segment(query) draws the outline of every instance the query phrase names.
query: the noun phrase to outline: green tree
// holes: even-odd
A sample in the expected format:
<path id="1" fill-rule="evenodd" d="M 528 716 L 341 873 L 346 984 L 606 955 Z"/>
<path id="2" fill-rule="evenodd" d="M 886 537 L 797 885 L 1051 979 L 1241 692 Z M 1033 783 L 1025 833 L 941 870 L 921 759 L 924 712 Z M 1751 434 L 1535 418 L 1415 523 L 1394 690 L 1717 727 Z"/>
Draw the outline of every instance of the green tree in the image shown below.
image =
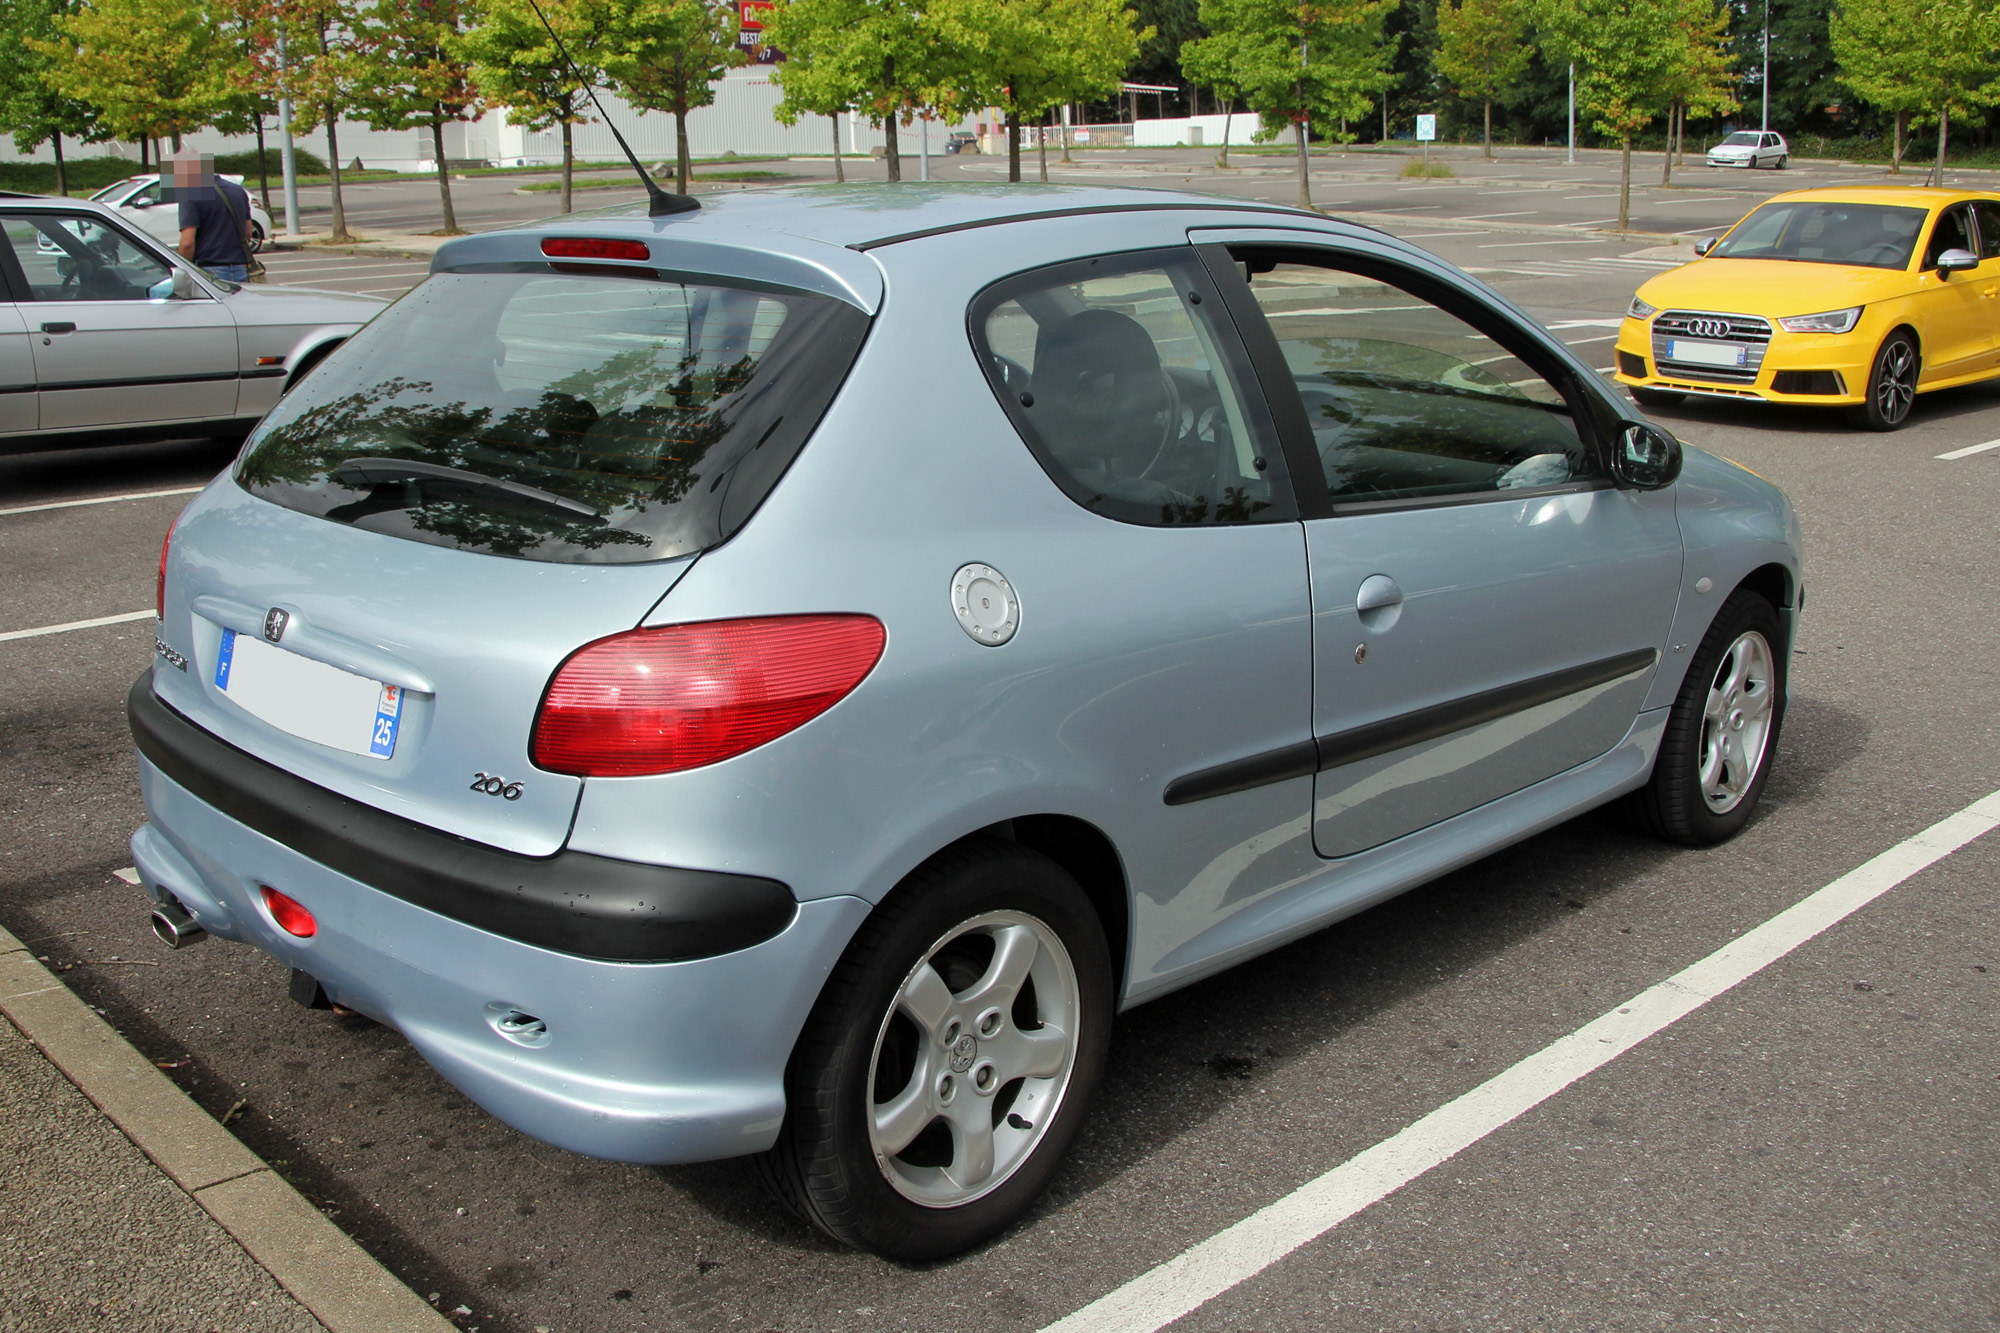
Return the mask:
<path id="1" fill-rule="evenodd" d="M 1435 13 L 1440 42 L 1434 59 L 1437 72 L 1460 96 L 1482 101 L 1484 115 L 1483 156 L 1492 157 L 1492 110 L 1495 100 L 1506 100 L 1525 72 L 1532 52 L 1525 40 L 1525 24 L 1521 0 L 1440 0 Z"/>
<path id="2" fill-rule="evenodd" d="M 1619 141 L 1622 151 L 1618 229 L 1629 229 L 1632 138 L 1663 110 L 1662 93 L 1678 44 L 1662 37 L 1672 31 L 1678 0 L 1540 0 L 1535 17 L 1544 42 L 1559 59 L 1576 63 L 1578 111 L 1602 133 Z"/>
<path id="3" fill-rule="evenodd" d="M 447 45 L 471 66 L 472 79 L 490 101 L 506 106 L 510 121 L 537 130 L 559 125 L 562 145 L 561 212 L 572 210 L 574 156 L 572 126 L 589 118 L 585 113 L 589 83 L 604 76 L 595 52 L 596 17 L 576 0 L 482 0 L 471 28 Z"/>
<path id="4" fill-rule="evenodd" d="M 1218 33 L 1182 44 L 1180 48 L 1180 70 L 1193 86 L 1210 88 L 1224 112 L 1223 142 L 1217 157 L 1217 166 L 1227 168 L 1229 140 L 1235 105 L 1242 95 L 1241 87 L 1235 82 L 1238 36 L 1233 33 Z"/>
<path id="5" fill-rule="evenodd" d="M 372 76 L 357 95 L 355 110 L 375 131 L 429 130 L 440 192 L 442 235 L 462 234 L 456 223 L 443 138 L 445 124 L 477 118 L 482 109 L 479 94 L 471 79 L 471 64 L 458 53 L 457 45 L 465 26 L 465 0 L 374 0 L 362 16 L 360 56 L 372 67 Z"/>
<path id="6" fill-rule="evenodd" d="M 1905 127 L 1915 112 L 1918 122 L 1938 124 L 1937 158 L 1927 179 L 1942 184 L 1952 114 L 1970 116 L 1976 109 L 2000 104 L 2000 11 L 1988 0 L 1847 0 L 1832 18 L 1831 38 L 1843 82 L 1869 101 L 1897 116 L 1896 156 L 1900 164 Z"/>
<path id="7" fill-rule="evenodd" d="M 1003 111 L 1009 137 L 1009 181 L 1019 182 L 1021 125 L 1042 120 L 1050 109 L 1068 102 L 1114 93 L 1152 30 L 1135 30 L 1133 16 L 1122 0 L 938 0 L 932 14 L 938 30 L 955 53 L 960 79 L 941 100 L 949 106 L 990 105 Z M 1046 179 L 1045 150 L 1041 178 Z"/>
<path id="8" fill-rule="evenodd" d="M 714 85 L 730 69 L 746 63 L 748 57 L 737 44 L 739 21 L 734 6 L 718 6 L 706 0 L 613 0 L 597 39 L 606 72 L 634 107 L 672 112 L 676 127 L 676 189 L 683 194 L 688 191 L 691 166 L 686 120 L 689 110 L 714 103 Z"/>
<path id="9" fill-rule="evenodd" d="M 52 70 L 74 58 L 74 49 L 57 21 L 75 11 L 75 0 L 11 0 L 0 12 L 0 132 L 12 134 L 17 150 L 27 153 L 48 142 L 54 149 L 57 194 L 67 194 L 67 174 L 62 142 L 65 135 L 84 139 L 95 129 L 95 112 L 88 104 L 57 92 L 51 81 Z M 51 48 L 66 50 L 64 55 L 51 54 Z"/>
<path id="10" fill-rule="evenodd" d="M 1661 184 L 1668 185 L 1688 113 L 1711 117 L 1736 109 L 1738 104 L 1731 90 L 1735 83 L 1728 39 L 1730 11 L 1713 0 L 1680 0 L 1671 43 L 1672 56 L 1661 91 L 1665 99 L 1668 129 Z"/>
<path id="11" fill-rule="evenodd" d="M 1202 0 L 1201 19 L 1213 34 L 1233 37 L 1232 77 L 1250 108 L 1259 114 L 1264 137 L 1274 137 L 1290 123 L 1297 139 L 1300 207 L 1311 207 L 1307 134 L 1314 120 L 1322 121 L 1327 137 L 1353 138 L 1344 125 L 1371 112 L 1375 96 L 1390 86 L 1394 44 L 1384 38 L 1385 19 L 1402 0 Z"/>
<path id="12" fill-rule="evenodd" d="M 254 45 L 249 72 L 242 77 L 258 91 L 273 98 L 290 98 L 294 106 L 294 128 L 301 133 L 324 127 L 327 139 L 331 202 L 330 241 L 354 240 L 347 229 L 337 130 L 340 117 L 355 109 L 381 76 L 367 49 L 359 0 L 241 0 L 257 9 L 263 37 Z"/>
<path id="13" fill-rule="evenodd" d="M 210 124 L 227 99 L 227 91 L 214 74 L 227 56 L 211 13 L 204 6 L 177 0 L 99 0 L 93 5 L 55 16 L 56 37 L 27 39 L 27 48 L 44 61 L 45 82 L 55 94 L 96 108 L 99 131 L 106 137 L 169 138 L 177 151 L 184 135 Z"/>
<path id="14" fill-rule="evenodd" d="M 956 110 L 972 78 L 962 53 L 943 35 L 920 0 L 781 0 L 764 19 L 766 41 L 788 55 L 772 74 L 792 115 L 824 105 L 845 105 L 887 130 L 885 163 L 889 181 L 902 180 L 897 126 L 911 124 L 920 113 Z M 791 91 L 795 82 L 805 90 L 804 99 L 793 101 Z M 839 100 L 836 89 L 849 94 Z"/>
<path id="15" fill-rule="evenodd" d="M 786 50 L 786 61 L 778 68 L 775 77 L 781 88 L 781 98 L 773 113 L 776 119 L 789 126 L 797 124 L 802 115 L 813 114 L 828 116 L 832 124 L 836 181 L 845 181 L 838 115 L 851 111 L 863 92 L 847 68 L 838 58 L 821 59 L 822 51 L 812 50 Z"/>

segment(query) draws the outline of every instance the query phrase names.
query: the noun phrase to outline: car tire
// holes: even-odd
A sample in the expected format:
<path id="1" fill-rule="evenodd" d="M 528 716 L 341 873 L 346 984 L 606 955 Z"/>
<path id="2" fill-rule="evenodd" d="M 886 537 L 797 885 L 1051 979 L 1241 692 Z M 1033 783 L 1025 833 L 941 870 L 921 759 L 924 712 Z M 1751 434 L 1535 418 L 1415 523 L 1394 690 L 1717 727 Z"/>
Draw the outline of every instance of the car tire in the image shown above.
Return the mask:
<path id="1" fill-rule="evenodd" d="M 1775 607 L 1760 594 L 1740 588 L 1724 603 L 1701 642 L 1672 707 L 1649 781 L 1629 799 L 1629 808 L 1639 824 L 1660 838 L 1690 846 L 1710 846 L 1734 836 L 1747 822 L 1761 797 L 1778 741 L 1784 711 L 1786 662 L 1782 630 Z"/>
<path id="2" fill-rule="evenodd" d="M 1898 330 L 1883 342 L 1872 365 L 1867 384 L 1867 402 L 1849 409 L 1849 419 L 1857 427 L 1877 431 L 1894 431 L 1907 423 L 1912 413 L 1917 384 L 1921 371 L 1921 357 L 1914 338 L 1905 330 Z"/>
<path id="3" fill-rule="evenodd" d="M 1682 392 L 1639 387 L 1635 386 L 1626 386 L 1633 400 L 1642 407 L 1670 407 L 1682 403 L 1687 395 Z"/>
<path id="4" fill-rule="evenodd" d="M 264 248 L 266 241 L 266 235 L 262 226 L 253 220 L 250 224 L 247 247 L 251 254 L 260 253 Z"/>
<path id="5" fill-rule="evenodd" d="M 1780 170 L 1786 169 L 1788 159 L 1785 155 L 1780 155 L 1775 164 L 1775 169 Z"/>
<path id="6" fill-rule="evenodd" d="M 1075 880 L 1051 859 L 1012 842 L 984 837 L 956 845 L 912 873 L 865 921 L 826 984 L 796 1044 L 787 1073 L 787 1113 L 775 1146 L 758 1159 L 760 1174 L 785 1205 L 839 1241 L 907 1262 L 939 1260 L 978 1244 L 1016 1221 L 1040 1194 L 1078 1130 L 1105 1065 L 1114 1000 L 1109 950 L 1097 914 Z"/>

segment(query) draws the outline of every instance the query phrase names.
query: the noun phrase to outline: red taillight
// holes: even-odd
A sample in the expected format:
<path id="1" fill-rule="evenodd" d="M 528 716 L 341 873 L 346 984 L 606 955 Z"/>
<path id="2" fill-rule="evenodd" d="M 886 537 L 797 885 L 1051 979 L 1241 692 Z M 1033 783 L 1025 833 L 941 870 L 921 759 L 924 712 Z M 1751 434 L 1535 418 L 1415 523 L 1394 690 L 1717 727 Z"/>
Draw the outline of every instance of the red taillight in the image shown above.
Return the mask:
<path id="1" fill-rule="evenodd" d="M 650 248 L 647 242 L 601 238 L 549 237 L 541 240 L 540 247 L 545 257 L 564 258 L 634 260 L 644 261 L 650 259 Z"/>
<path id="2" fill-rule="evenodd" d="M 168 557 L 174 531 L 178 522 L 178 515 L 170 525 L 167 533 L 163 539 L 160 553 L 156 586 L 156 615 L 159 620 L 164 621 L 164 602 Z"/>
<path id="3" fill-rule="evenodd" d="M 532 760 L 543 769 L 583 776 L 631 776 L 679 771 L 718 762 L 755 748 L 806 723 L 838 702 L 871 671 L 883 651 L 885 632 L 879 621 L 865 615 L 806 615 L 698 623 L 631 631 L 584 646 L 559 667 L 542 702 L 531 743 Z"/>
<path id="4" fill-rule="evenodd" d="M 290 897 L 268 886 L 260 886 L 265 904 L 280 927 L 292 935 L 303 938 L 310 938 L 316 934 L 316 923 L 312 915 L 306 908 Z"/>

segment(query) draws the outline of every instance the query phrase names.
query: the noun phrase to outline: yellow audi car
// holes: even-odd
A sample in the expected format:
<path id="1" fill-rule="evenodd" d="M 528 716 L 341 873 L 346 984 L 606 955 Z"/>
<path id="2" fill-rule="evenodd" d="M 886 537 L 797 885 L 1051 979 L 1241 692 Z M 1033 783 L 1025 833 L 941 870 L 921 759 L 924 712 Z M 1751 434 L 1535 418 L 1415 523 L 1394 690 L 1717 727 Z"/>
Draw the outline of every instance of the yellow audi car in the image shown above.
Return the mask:
<path id="1" fill-rule="evenodd" d="M 1856 425 L 1893 430 L 1908 421 L 1917 394 L 2000 376 L 2000 196 L 1945 189 L 1878 187 L 1800 191 L 1774 196 L 1717 239 L 1697 247 L 1697 259 L 1640 286 L 1617 336 L 1616 377 L 1641 405 L 1670 405 L 1690 396 L 1845 407 Z"/>

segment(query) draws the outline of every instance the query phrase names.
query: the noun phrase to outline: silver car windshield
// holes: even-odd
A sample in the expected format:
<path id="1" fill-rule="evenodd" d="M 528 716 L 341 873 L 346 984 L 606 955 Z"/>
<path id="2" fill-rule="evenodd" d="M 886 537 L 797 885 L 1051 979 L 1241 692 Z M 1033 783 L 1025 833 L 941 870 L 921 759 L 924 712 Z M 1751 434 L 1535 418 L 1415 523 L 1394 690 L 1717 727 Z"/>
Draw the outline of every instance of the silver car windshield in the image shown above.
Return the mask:
<path id="1" fill-rule="evenodd" d="M 436 274 L 380 315 L 284 399 L 251 440 L 236 477 L 251 492 L 301 512 L 403 538 L 508 556 L 574 563 L 630 562 L 683 555 L 721 541 L 748 515 L 813 428 L 859 348 L 867 317 L 840 302 L 812 294 L 677 281 L 641 269 L 608 275 L 534 270 Z"/>
<path id="2" fill-rule="evenodd" d="M 1719 146 L 1746 146 L 1755 147 L 1759 145 L 1760 135 L 1752 132 L 1736 132 L 1727 136 Z"/>
<path id="3" fill-rule="evenodd" d="M 1709 252 L 1711 258 L 1767 259 L 1899 269 L 1907 267 L 1928 212 L 1924 208 L 1818 201 L 1770 203 L 1754 211 Z"/>

